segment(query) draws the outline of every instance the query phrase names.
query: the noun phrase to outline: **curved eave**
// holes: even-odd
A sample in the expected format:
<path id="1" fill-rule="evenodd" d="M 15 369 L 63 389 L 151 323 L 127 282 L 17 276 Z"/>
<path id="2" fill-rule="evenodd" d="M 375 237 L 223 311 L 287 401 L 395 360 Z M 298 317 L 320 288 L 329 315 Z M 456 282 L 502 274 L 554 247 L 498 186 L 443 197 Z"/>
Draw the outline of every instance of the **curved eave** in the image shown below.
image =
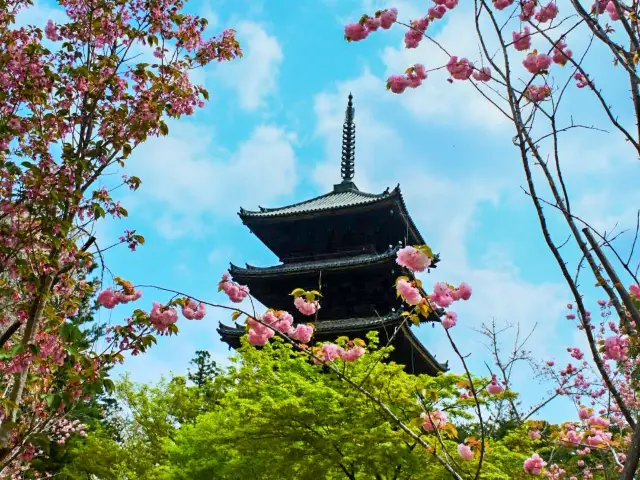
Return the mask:
<path id="1" fill-rule="evenodd" d="M 397 252 L 400 247 L 394 247 L 382 254 L 357 256 L 338 259 L 331 259 L 266 267 L 256 267 L 248 265 L 246 268 L 239 267 L 231 263 L 229 272 L 234 279 L 239 280 L 245 278 L 251 278 L 286 275 L 296 275 L 310 273 L 315 273 L 319 270 L 327 271 L 330 270 L 339 270 L 351 268 L 359 268 L 363 266 L 372 266 L 395 262 L 395 257 Z"/>
<path id="2" fill-rule="evenodd" d="M 434 370 L 440 372 L 444 372 L 448 371 L 448 361 L 443 364 L 437 361 L 433 355 L 429 352 L 413 333 L 409 324 L 404 323 L 401 327 L 401 329 L 405 335 L 405 336 L 415 350 Z"/>
<path id="3" fill-rule="evenodd" d="M 356 332 L 373 330 L 397 325 L 401 320 L 401 316 L 396 313 L 381 317 L 368 317 L 354 318 L 339 320 L 326 320 L 313 323 L 316 332 L 320 336 L 324 334 Z M 231 327 L 220 322 L 217 331 L 221 336 L 235 339 L 239 338 L 245 334 L 246 330 L 242 327 L 235 326 Z"/>
<path id="4" fill-rule="evenodd" d="M 399 183 L 395 190 L 397 190 L 400 204 L 408 224 L 409 228 L 414 234 L 418 240 L 418 244 L 421 245 L 427 244 L 421 234 L 417 228 L 414 222 L 409 213 L 405 202 L 402 193 L 401 194 Z"/>
<path id="5" fill-rule="evenodd" d="M 272 208 L 266 208 L 262 207 L 257 211 L 246 210 L 242 208 L 238 214 L 242 220 L 289 217 L 296 217 L 302 215 L 319 213 L 328 211 L 345 210 L 357 207 L 365 206 L 391 199 L 399 193 L 397 188 L 390 192 L 387 191 L 380 194 L 374 194 L 353 190 L 342 192 L 337 192 L 333 191 L 323 195 L 282 207 Z"/>

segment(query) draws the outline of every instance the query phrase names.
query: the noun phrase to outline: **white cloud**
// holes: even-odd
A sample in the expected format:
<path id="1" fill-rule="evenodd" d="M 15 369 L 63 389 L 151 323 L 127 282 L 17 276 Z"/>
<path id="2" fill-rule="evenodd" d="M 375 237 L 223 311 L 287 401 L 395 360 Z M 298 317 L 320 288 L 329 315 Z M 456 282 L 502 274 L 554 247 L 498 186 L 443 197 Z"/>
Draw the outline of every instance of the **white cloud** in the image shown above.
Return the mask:
<path id="1" fill-rule="evenodd" d="M 239 98 L 241 108 L 248 110 L 255 110 L 262 106 L 268 96 L 276 92 L 279 69 L 284 58 L 281 47 L 276 37 L 270 35 L 258 24 L 246 21 L 240 23 L 237 28 L 237 37 L 243 51 L 243 58 L 226 65 L 222 68 L 214 71 L 213 77 L 219 80 L 225 86 L 235 91 Z"/>
<path id="2" fill-rule="evenodd" d="M 42 28 L 44 28 L 48 21 L 52 20 L 57 23 L 62 23 L 68 18 L 63 9 L 58 8 L 54 8 L 39 1 L 35 0 L 32 5 L 20 11 L 16 18 L 16 26 L 21 27 L 31 25 Z"/>
<path id="3" fill-rule="evenodd" d="M 140 191 L 152 202 L 140 206 L 139 210 L 150 207 L 156 212 L 159 206 L 163 213 L 156 218 L 156 226 L 165 237 L 178 238 L 190 232 L 199 233 L 205 229 L 204 219 L 214 215 L 231 215 L 236 212 L 238 203 L 250 208 L 262 203 L 271 203 L 283 195 L 291 193 L 296 184 L 295 155 L 292 145 L 296 137 L 278 126 L 264 125 L 257 126 L 247 139 L 232 153 L 217 150 L 213 147 L 214 139 L 210 129 L 183 122 L 172 127 L 170 136 L 152 140 L 140 147 L 130 165 L 132 170 L 144 180 Z"/>

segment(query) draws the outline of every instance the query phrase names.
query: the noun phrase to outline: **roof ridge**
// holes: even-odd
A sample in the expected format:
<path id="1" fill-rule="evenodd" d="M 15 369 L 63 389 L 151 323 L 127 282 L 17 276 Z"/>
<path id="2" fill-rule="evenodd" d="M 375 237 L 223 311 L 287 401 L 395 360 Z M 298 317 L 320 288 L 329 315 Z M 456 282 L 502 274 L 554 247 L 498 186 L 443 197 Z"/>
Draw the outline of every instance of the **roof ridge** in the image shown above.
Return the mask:
<path id="1" fill-rule="evenodd" d="M 339 257 L 303 262 L 276 265 L 265 267 L 259 267 L 251 265 L 247 263 L 246 267 L 240 267 L 230 262 L 230 272 L 232 276 L 234 271 L 240 274 L 245 274 L 295 271 L 298 270 L 303 271 L 305 270 L 333 264 L 337 267 L 344 266 L 363 264 L 380 260 L 384 260 L 393 258 L 401 245 L 397 245 L 388 249 L 384 252 L 380 253 L 365 253 L 361 255 L 353 256 Z"/>
<path id="2" fill-rule="evenodd" d="M 371 199 L 371 202 L 364 202 L 354 204 L 356 205 L 363 205 L 371 203 L 376 200 L 382 200 L 397 195 L 399 191 L 396 186 L 392 191 L 388 188 L 381 193 L 370 193 L 352 189 L 342 192 L 333 190 L 325 194 L 302 201 L 280 207 L 267 208 L 258 206 L 259 210 L 248 210 L 240 208 L 239 216 L 258 216 L 266 214 L 274 215 L 284 210 L 300 207 L 328 198 L 335 197 L 337 198 L 351 196 L 359 197 L 363 199 Z M 321 211 L 330 207 L 318 207 L 311 211 Z M 342 206 L 338 205 L 332 208 L 339 208 Z M 352 205 L 345 204 L 341 207 Z"/>

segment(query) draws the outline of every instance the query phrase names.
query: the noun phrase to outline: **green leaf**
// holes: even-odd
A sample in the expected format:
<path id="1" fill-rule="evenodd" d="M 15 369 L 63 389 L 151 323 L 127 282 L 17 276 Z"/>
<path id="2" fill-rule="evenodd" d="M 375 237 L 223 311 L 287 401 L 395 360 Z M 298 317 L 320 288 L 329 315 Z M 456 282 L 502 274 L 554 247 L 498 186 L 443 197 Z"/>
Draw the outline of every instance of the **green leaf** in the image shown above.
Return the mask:
<path id="1" fill-rule="evenodd" d="M 106 392 L 110 394 L 114 392 L 115 390 L 115 386 L 114 382 L 110 379 L 106 377 L 103 381 L 103 385 Z"/>
<path id="2" fill-rule="evenodd" d="M 132 150 L 132 149 L 131 145 L 127 143 L 123 145 L 122 149 L 124 156 L 128 156 L 131 154 Z"/>
<path id="3" fill-rule="evenodd" d="M 293 290 L 290 295 L 294 296 L 296 298 L 305 294 L 307 292 L 303 289 L 301 288 L 297 288 Z"/>
<path id="4" fill-rule="evenodd" d="M 237 311 L 234 311 L 231 316 L 231 318 L 234 322 L 235 321 L 241 316 L 241 312 Z"/>
<path id="5" fill-rule="evenodd" d="M 47 404 L 49 408 L 53 410 L 57 409 L 60 405 L 62 400 L 61 396 L 57 394 L 49 394 L 45 396 L 47 403 Z"/>
<path id="6" fill-rule="evenodd" d="M 431 248 L 427 245 L 420 245 L 413 248 L 415 248 L 424 254 L 433 259 L 434 255 Z"/>
<path id="7" fill-rule="evenodd" d="M 164 136 L 168 135 L 169 131 L 168 127 L 165 122 L 161 121 L 159 125 L 159 129 L 161 134 Z"/>

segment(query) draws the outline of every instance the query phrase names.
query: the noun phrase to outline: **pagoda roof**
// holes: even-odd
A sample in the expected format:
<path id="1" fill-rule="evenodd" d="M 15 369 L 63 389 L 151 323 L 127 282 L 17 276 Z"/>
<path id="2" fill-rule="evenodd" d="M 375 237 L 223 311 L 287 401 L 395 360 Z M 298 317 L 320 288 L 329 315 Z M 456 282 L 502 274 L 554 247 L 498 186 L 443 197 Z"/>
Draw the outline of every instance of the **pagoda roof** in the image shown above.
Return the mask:
<path id="1" fill-rule="evenodd" d="M 400 246 L 396 246 L 391 248 L 382 254 L 370 253 L 339 258 L 332 258 L 285 264 L 268 267 L 258 267 L 247 264 L 245 269 L 230 263 L 230 272 L 233 277 L 262 276 L 289 274 L 301 274 L 309 272 L 317 272 L 318 270 L 337 269 L 384 263 L 394 260 L 397 252 Z"/>
<path id="2" fill-rule="evenodd" d="M 321 321 L 313 323 L 317 337 L 321 337 L 349 333 L 364 332 L 397 326 L 401 322 L 403 317 L 397 312 L 385 316 L 381 316 Z M 423 360 L 435 371 L 444 372 L 448 370 L 448 362 L 440 363 L 417 338 L 410 327 L 405 321 L 400 328 L 403 335 Z M 218 332 L 227 343 L 239 343 L 239 338 L 246 334 L 245 328 L 236 326 L 228 326 L 219 321 Z"/>
<path id="3" fill-rule="evenodd" d="M 311 216 L 322 216 L 360 212 L 364 209 L 384 208 L 390 205 L 396 204 L 413 238 L 412 243 L 422 244 L 426 243 L 409 213 L 399 185 L 392 189 L 387 188 L 384 192 L 377 194 L 369 193 L 360 191 L 352 181 L 344 181 L 334 186 L 331 192 L 300 202 L 277 208 L 269 208 L 261 207 L 256 211 L 252 211 L 241 208 L 238 214 L 242 221 L 254 231 L 255 224 L 270 221 L 292 221 Z"/>
<path id="4" fill-rule="evenodd" d="M 391 199 L 402 198 L 399 186 L 390 191 L 388 189 L 379 194 L 366 193 L 361 191 L 353 184 L 347 188 L 336 188 L 343 184 L 338 184 L 334 190 L 326 194 L 307 200 L 286 206 L 275 208 L 269 208 L 259 207 L 259 211 L 250 211 L 241 208 L 239 215 L 242 218 L 268 218 L 289 216 L 293 216 L 301 214 L 316 213 L 350 208 L 352 207 L 370 205 Z"/>

